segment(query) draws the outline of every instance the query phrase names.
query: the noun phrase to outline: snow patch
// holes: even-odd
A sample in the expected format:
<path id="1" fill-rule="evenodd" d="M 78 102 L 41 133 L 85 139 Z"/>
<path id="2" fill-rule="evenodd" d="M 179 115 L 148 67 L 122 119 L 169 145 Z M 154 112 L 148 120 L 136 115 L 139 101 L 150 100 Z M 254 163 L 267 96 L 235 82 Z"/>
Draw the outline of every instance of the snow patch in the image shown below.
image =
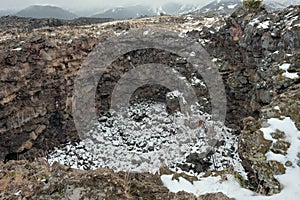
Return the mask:
<path id="1" fill-rule="evenodd" d="M 276 110 L 280 110 L 280 107 L 279 106 L 275 106 L 274 109 Z"/>
<path id="2" fill-rule="evenodd" d="M 241 165 L 237 165 L 240 161 L 238 157 L 224 157 L 222 153 L 226 152 L 229 156 L 231 149 L 237 149 L 236 143 L 236 139 L 225 126 L 216 122 L 210 121 L 210 115 L 197 111 L 200 109 L 193 109 L 193 113 L 190 117 L 178 112 L 173 115 L 169 115 L 166 111 L 165 103 L 135 103 L 123 112 L 113 112 L 108 115 L 101 116 L 95 124 L 93 129 L 87 133 L 87 138 L 78 143 L 68 145 L 61 149 L 55 149 L 49 156 L 49 163 L 52 164 L 56 161 L 74 168 L 85 169 L 94 169 L 108 167 L 116 171 L 127 171 L 148 172 L 155 173 L 162 165 L 166 165 L 175 170 L 179 170 L 176 165 L 179 163 L 184 163 L 186 158 L 191 152 L 204 153 L 210 148 L 209 141 L 213 135 L 214 139 L 222 141 L 227 140 L 225 146 L 219 147 L 219 151 L 215 153 L 216 168 L 224 169 L 229 165 L 238 166 L 237 170 L 243 171 Z M 172 95 L 181 96 L 181 92 L 173 91 Z M 205 127 L 213 127 L 207 132 Z"/>
<path id="3" fill-rule="evenodd" d="M 120 32 L 115 32 L 115 34 L 116 36 L 125 35 L 129 32 L 128 31 L 124 30 Z"/>
<path id="4" fill-rule="evenodd" d="M 260 28 L 264 29 L 268 29 L 270 25 L 270 21 L 265 21 L 261 23 L 258 23 L 260 24 L 256 27 L 259 28 L 260 30 Z"/>
<path id="5" fill-rule="evenodd" d="M 19 48 L 12 49 L 12 51 L 21 51 L 23 49 L 19 47 Z"/>
<path id="6" fill-rule="evenodd" d="M 300 151 L 300 131 L 296 127 L 294 122 L 288 117 L 284 117 L 283 120 L 274 118 L 268 120 L 269 127 L 260 129 L 263 131 L 265 139 L 275 140 L 271 137 L 271 133 L 277 130 L 284 131 L 286 135 L 286 138 L 291 144 L 286 156 L 276 154 L 268 152 L 266 155 L 269 160 L 276 160 L 284 164 L 288 160 L 293 163 L 293 167 L 287 167 L 285 174 L 275 176 L 283 186 L 281 193 L 270 196 L 263 196 L 241 187 L 238 181 L 231 175 L 226 175 L 226 179 L 224 181 L 224 177 L 213 177 L 201 178 L 200 181 L 195 181 L 191 183 L 183 178 L 179 178 L 179 181 L 175 180 L 172 180 L 172 175 L 162 175 L 161 179 L 164 185 L 172 192 L 186 191 L 194 194 L 198 196 L 208 193 L 222 192 L 231 198 L 234 198 L 238 200 L 272 200 L 293 199 L 300 195 L 300 167 L 296 164 L 299 159 L 297 156 Z"/>
<path id="7" fill-rule="evenodd" d="M 226 6 L 230 9 L 233 9 L 239 5 L 237 4 L 234 4 Z"/>
<path id="8" fill-rule="evenodd" d="M 256 18 L 252 20 L 249 22 L 249 25 L 254 26 L 259 23 L 261 22 L 257 19 L 259 18 Z"/>
<path id="9" fill-rule="evenodd" d="M 298 74 L 295 72 L 296 73 L 292 73 L 288 72 L 288 70 L 291 65 L 292 64 L 284 63 L 286 64 L 282 64 L 282 65 L 278 67 L 281 69 L 285 71 L 282 75 L 286 77 L 291 79 L 295 79 L 299 78 Z"/>

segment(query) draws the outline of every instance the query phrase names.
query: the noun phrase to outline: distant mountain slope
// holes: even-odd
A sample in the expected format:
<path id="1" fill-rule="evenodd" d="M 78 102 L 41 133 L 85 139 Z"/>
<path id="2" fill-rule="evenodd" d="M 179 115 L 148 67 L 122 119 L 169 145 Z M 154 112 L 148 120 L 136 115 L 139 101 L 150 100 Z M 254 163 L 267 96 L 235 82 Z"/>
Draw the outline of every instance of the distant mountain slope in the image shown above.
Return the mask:
<path id="1" fill-rule="evenodd" d="M 122 19 L 126 19 L 135 18 L 143 16 L 155 16 L 156 14 L 155 12 L 150 9 L 150 7 L 139 5 L 135 5 L 137 6 L 124 7 L 120 7 L 108 10 L 103 13 L 97 14 L 92 16 L 92 17 L 101 18 L 105 18 Z"/>
<path id="2" fill-rule="evenodd" d="M 216 0 L 199 9 L 189 14 L 202 15 L 211 15 L 209 14 L 218 15 L 229 15 L 235 11 L 238 7 L 242 6 L 242 1 L 240 0 Z"/>
<path id="3" fill-rule="evenodd" d="M 172 15 L 176 15 L 183 14 L 189 12 L 191 12 L 200 8 L 201 6 L 189 4 L 175 3 L 169 2 L 171 3 L 167 3 L 159 7 L 155 7 L 151 9 L 158 14 L 162 13 Z"/>
<path id="4" fill-rule="evenodd" d="M 74 14 L 68 11 L 58 7 L 52 6 L 47 6 L 33 5 L 35 6 L 31 6 L 24 9 L 15 14 L 16 16 L 21 17 L 41 18 L 52 18 L 69 20 L 77 18 L 78 17 Z"/>
<path id="5" fill-rule="evenodd" d="M 188 14 L 199 15 L 222 15 L 224 16 L 229 15 L 234 12 L 237 8 L 241 7 L 242 5 L 243 0 L 216 0 L 199 9 L 193 12 L 192 12 Z M 266 8 L 268 11 L 272 11 L 285 8 L 286 7 L 299 1 L 300 3 L 300 0 L 288 0 L 283 3 L 283 1 L 275 0 L 264 0 L 263 3 L 265 4 Z"/>
<path id="6" fill-rule="evenodd" d="M 285 5 L 287 6 L 292 5 L 300 5 L 300 0 L 286 0 L 280 1 L 282 0 L 276 0 L 276 1 L 280 2 Z"/>
<path id="7" fill-rule="evenodd" d="M 15 13 L 15 11 L 11 10 L 0 10 L 0 17 L 3 16 L 11 15 Z"/>
<path id="8" fill-rule="evenodd" d="M 91 16 L 91 17 L 106 18 L 121 19 L 125 19 L 136 18 L 144 16 L 156 16 L 161 14 L 172 15 L 178 15 L 193 11 L 198 9 L 200 7 L 195 5 L 176 3 L 166 3 L 161 6 L 155 7 L 140 5 L 131 6 L 127 7 L 119 7 L 111 9 L 108 10 L 102 13 Z"/>
<path id="9" fill-rule="evenodd" d="M 291 4 L 285 4 L 281 1 L 282 2 L 278 1 L 279 2 L 272 0 L 265 0 L 264 3 L 266 6 L 267 10 L 272 11 L 273 11 L 277 10 L 282 9 L 290 5 Z"/>

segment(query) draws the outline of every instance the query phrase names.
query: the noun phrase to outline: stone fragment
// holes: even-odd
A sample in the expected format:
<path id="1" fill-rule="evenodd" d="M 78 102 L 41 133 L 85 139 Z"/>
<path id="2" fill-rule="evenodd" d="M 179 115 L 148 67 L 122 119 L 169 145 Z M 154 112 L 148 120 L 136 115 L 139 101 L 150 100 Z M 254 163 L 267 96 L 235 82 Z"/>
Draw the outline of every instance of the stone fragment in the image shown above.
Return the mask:
<path id="1" fill-rule="evenodd" d="M 275 139 L 284 139 L 286 137 L 284 132 L 279 130 L 275 130 L 277 131 L 273 133 L 271 133 L 272 138 Z"/>
<path id="2" fill-rule="evenodd" d="M 285 174 L 286 169 L 283 164 L 277 161 L 272 160 L 268 162 L 268 163 L 276 176 L 277 175 Z"/>
<path id="3" fill-rule="evenodd" d="M 181 95 L 173 92 L 171 92 L 166 95 L 166 109 L 169 114 L 174 114 L 179 111 L 180 111 L 180 101 Z"/>
<path id="4" fill-rule="evenodd" d="M 216 193 L 211 193 L 199 196 L 197 200 L 235 200 L 232 198 L 230 198 L 224 194 L 220 192 Z"/>
<path id="5" fill-rule="evenodd" d="M 293 164 L 291 161 L 286 161 L 285 165 L 286 167 L 290 167 L 294 165 Z"/>
<path id="6" fill-rule="evenodd" d="M 23 152 L 24 150 L 28 150 L 32 148 L 33 145 L 31 141 L 29 140 L 25 142 L 24 142 L 21 147 L 20 146 L 17 150 L 18 154 L 19 152 Z"/>
<path id="7" fill-rule="evenodd" d="M 275 144 L 274 143 L 271 149 L 271 151 L 277 154 L 279 154 L 286 155 L 287 153 L 288 148 L 289 150 L 290 144 L 291 143 L 282 140 L 278 140 Z"/>

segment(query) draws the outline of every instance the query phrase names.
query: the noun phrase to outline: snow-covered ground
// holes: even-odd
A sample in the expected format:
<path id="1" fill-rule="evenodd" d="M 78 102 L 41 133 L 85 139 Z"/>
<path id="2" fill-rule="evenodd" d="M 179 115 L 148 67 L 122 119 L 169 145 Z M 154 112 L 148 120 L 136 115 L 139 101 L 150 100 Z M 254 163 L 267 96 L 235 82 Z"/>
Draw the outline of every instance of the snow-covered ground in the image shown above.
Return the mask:
<path id="1" fill-rule="evenodd" d="M 241 187 L 236 179 L 231 175 L 226 175 L 226 178 L 222 177 L 213 177 L 203 178 L 199 181 L 193 182 L 193 184 L 183 178 L 179 178 L 179 181 L 175 180 L 172 180 L 172 175 L 163 175 L 161 178 L 165 186 L 172 192 L 178 192 L 183 190 L 198 195 L 206 194 L 207 193 L 222 192 L 232 198 L 239 200 L 282 200 L 297 199 L 300 195 L 300 168 L 297 164 L 300 159 L 300 133 L 297 129 L 294 122 L 288 117 L 283 117 L 280 119 L 273 118 L 268 120 L 268 127 L 262 129 L 265 138 L 270 140 L 275 141 L 270 134 L 279 130 L 284 132 L 287 140 L 291 145 L 287 152 L 287 155 L 281 155 L 270 152 L 266 154 L 268 160 L 275 160 L 285 164 L 286 161 L 290 161 L 294 164 L 290 167 L 287 167 L 285 174 L 275 176 L 283 186 L 281 193 L 271 196 L 263 196 Z"/>
<path id="2" fill-rule="evenodd" d="M 161 103 L 146 102 L 134 104 L 124 112 L 105 115 L 99 118 L 99 122 L 95 124 L 94 129 L 87 133 L 86 139 L 77 144 L 69 144 L 62 149 L 57 149 L 49 155 L 50 157 L 49 161 L 52 165 L 55 161 L 75 168 L 84 169 L 94 169 L 102 167 L 108 167 L 116 171 L 157 172 L 162 165 L 166 165 L 176 172 L 181 171 L 178 164 L 185 164 L 193 169 L 193 163 L 186 162 L 186 159 L 191 153 L 203 156 L 206 161 L 211 164 L 209 170 L 223 170 L 230 167 L 241 174 L 242 176 L 246 177 L 237 152 L 237 140 L 235 136 L 230 133 L 230 129 L 219 123 L 214 122 L 210 120 L 210 115 L 199 112 L 194 112 L 192 116 L 188 117 L 178 112 L 170 116 L 166 111 L 165 104 Z M 205 173 L 191 170 L 186 172 L 191 175 L 200 176 Z M 213 155 L 206 155 L 213 152 Z M 219 143 L 217 148 L 214 146 Z"/>
<path id="3" fill-rule="evenodd" d="M 231 167 L 244 178 L 247 179 L 246 174 L 241 164 L 237 151 L 237 140 L 226 127 L 211 121 L 209 115 L 198 112 L 192 117 L 198 121 L 206 123 L 196 127 L 193 120 L 187 123 L 188 118 L 179 112 L 174 115 L 170 115 L 165 111 L 167 107 L 162 103 L 144 102 L 134 104 L 120 115 L 119 113 L 113 113 L 110 115 L 104 115 L 99 118 L 99 123 L 95 124 L 94 129 L 89 132 L 86 139 L 77 144 L 70 144 L 62 149 L 57 149 L 50 154 L 49 162 L 52 164 L 56 161 L 74 168 L 87 169 L 94 169 L 102 167 L 108 167 L 116 171 L 157 172 L 162 165 L 166 165 L 175 172 L 179 173 L 183 172 L 193 176 L 197 176 L 199 180 L 192 183 L 181 177 L 177 180 L 172 180 L 172 175 L 162 175 L 161 179 L 166 187 L 172 192 L 178 192 L 182 190 L 199 195 L 216 192 L 222 192 L 228 196 L 240 200 L 262 200 L 269 199 L 280 200 L 291 199 L 300 194 L 300 167 L 296 164 L 300 159 L 300 133 L 295 126 L 294 122 L 288 117 L 283 117 L 280 119 L 269 119 L 266 126 L 262 130 L 265 138 L 276 142 L 270 135 L 277 130 L 283 131 L 286 136 L 285 140 L 291 144 L 286 156 L 268 152 L 266 155 L 268 160 L 275 160 L 285 164 L 287 160 L 293 163 L 292 167 L 287 167 L 285 174 L 276 176 L 284 188 L 281 193 L 269 197 L 260 195 L 247 189 L 241 187 L 239 181 L 232 175 L 228 174 L 215 177 L 211 176 L 204 178 L 204 173 L 197 172 L 192 170 L 188 171 L 183 171 L 177 164 L 187 164 L 192 166 L 193 164 L 186 162 L 186 157 L 192 153 L 205 153 L 209 149 L 213 149 L 214 153 L 212 156 L 214 163 L 208 170 L 214 170 L 218 171 L 227 169 Z M 225 141 L 224 144 L 215 148 L 210 145 L 212 138 L 207 132 L 210 127 L 215 127 L 213 137 L 220 141 Z M 186 139 L 186 133 L 196 137 L 196 142 L 193 137 Z M 234 156 L 223 156 L 229 154 Z"/>

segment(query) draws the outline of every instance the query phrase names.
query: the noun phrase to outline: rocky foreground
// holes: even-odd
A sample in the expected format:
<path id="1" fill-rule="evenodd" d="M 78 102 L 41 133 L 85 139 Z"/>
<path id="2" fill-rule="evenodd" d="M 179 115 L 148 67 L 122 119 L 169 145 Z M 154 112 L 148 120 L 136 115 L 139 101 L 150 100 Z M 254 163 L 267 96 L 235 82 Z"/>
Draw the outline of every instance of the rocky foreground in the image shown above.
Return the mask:
<path id="1" fill-rule="evenodd" d="M 24 23 L 24 19 L 1 18 L 0 47 L 1 90 L 0 99 L 0 199 L 148 199 L 229 199 L 221 193 L 204 195 L 200 193 L 189 194 L 184 192 L 172 193 L 166 188 L 167 182 L 162 181 L 161 176 L 173 174 L 175 179 L 182 177 L 196 184 L 206 177 L 220 177 L 219 182 L 226 183 L 232 174 L 241 188 L 246 188 L 253 195 L 274 195 L 281 199 L 287 199 L 286 193 L 297 195 L 300 169 L 300 77 L 300 7 L 295 6 L 273 13 L 268 13 L 262 10 L 257 12 L 241 9 L 232 14 L 229 18 L 211 18 L 187 16 L 181 17 L 157 17 L 89 25 L 58 24 L 54 27 L 41 25 L 33 26 L 31 22 Z M 103 167 L 95 170 L 80 170 L 61 165 L 64 164 L 79 168 L 83 167 L 68 163 L 70 154 L 65 150 L 71 147 L 77 152 L 80 141 L 75 128 L 72 113 L 72 94 L 75 77 L 82 63 L 95 46 L 110 37 L 143 27 L 154 28 L 162 28 L 177 31 L 179 36 L 193 39 L 205 48 L 220 71 L 226 90 L 227 106 L 226 125 L 233 139 L 220 138 L 214 145 L 214 151 L 204 157 L 199 157 L 199 152 L 187 154 L 182 164 L 162 167 L 156 174 L 127 172 L 116 172 L 103 168 L 108 166 L 100 162 Z M 209 90 L 202 83 L 203 79 L 191 70 L 187 61 L 171 53 L 154 50 L 137 50 L 128 54 L 114 62 L 110 70 L 99 82 L 96 106 L 101 117 L 109 109 L 111 93 L 119 78 L 134 66 L 153 62 L 165 64 L 180 72 L 194 86 L 202 112 L 210 112 Z M 169 91 L 159 87 L 145 87 L 136 92 L 136 97 L 152 96 L 152 100 L 165 102 L 164 97 Z M 220 161 L 233 160 L 217 169 L 214 158 L 218 158 L 218 153 L 222 155 Z M 239 172 L 233 164 L 237 159 L 244 170 Z M 145 118 L 135 114 L 132 119 L 139 123 Z M 87 169 L 93 168 L 88 156 L 82 163 L 88 162 Z M 220 191 L 231 197 L 235 197 L 236 192 Z M 54 160 L 60 158 L 51 167 L 46 159 Z M 143 145 L 139 146 L 135 145 L 136 150 L 143 150 Z M 236 145 L 225 146 L 234 140 Z M 107 119 L 98 123 L 106 124 Z M 99 127 L 107 129 L 107 124 Z M 288 182 L 292 182 L 293 187 L 288 186 Z M 64 158 L 58 156 L 60 151 Z M 179 191 L 169 187 L 174 192 Z"/>

